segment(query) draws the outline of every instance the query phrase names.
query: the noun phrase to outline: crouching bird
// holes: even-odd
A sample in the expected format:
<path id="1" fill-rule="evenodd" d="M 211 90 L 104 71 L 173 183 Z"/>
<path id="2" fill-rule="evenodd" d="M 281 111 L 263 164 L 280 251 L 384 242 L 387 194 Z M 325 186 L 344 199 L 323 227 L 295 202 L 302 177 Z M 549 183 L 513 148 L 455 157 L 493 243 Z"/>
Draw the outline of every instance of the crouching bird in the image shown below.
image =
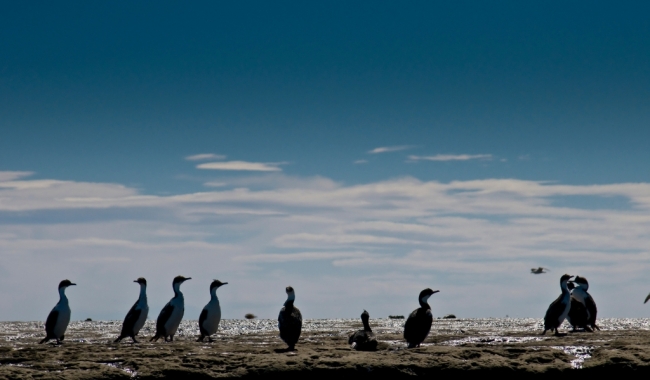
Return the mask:
<path id="1" fill-rule="evenodd" d="M 376 339 L 375 335 L 370 327 L 369 322 L 369 312 L 365 311 L 361 314 L 361 318 L 364 328 L 352 334 L 349 339 L 349 343 L 353 349 L 360 351 L 376 351 L 378 343 Z"/>

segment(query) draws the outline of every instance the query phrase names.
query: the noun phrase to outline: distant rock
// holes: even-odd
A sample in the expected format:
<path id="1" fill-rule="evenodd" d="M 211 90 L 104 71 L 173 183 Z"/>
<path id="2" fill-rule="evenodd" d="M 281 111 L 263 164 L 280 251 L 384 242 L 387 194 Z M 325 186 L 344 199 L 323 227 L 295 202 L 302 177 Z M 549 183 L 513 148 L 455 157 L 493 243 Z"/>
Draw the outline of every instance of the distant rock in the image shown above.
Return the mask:
<path id="1" fill-rule="evenodd" d="M 404 319 L 406 318 L 402 315 L 391 315 L 390 314 L 389 319 Z"/>
<path id="2" fill-rule="evenodd" d="M 251 320 L 257 318 L 254 314 L 249 313 L 245 315 L 245 317 L 247 320 Z"/>
<path id="3" fill-rule="evenodd" d="M 90 318 L 88 318 L 84 321 L 89 322 L 91 322 L 94 321 Z"/>
<path id="4" fill-rule="evenodd" d="M 453 314 L 449 314 L 447 315 L 446 315 L 442 318 L 445 319 L 456 319 L 457 317 Z"/>

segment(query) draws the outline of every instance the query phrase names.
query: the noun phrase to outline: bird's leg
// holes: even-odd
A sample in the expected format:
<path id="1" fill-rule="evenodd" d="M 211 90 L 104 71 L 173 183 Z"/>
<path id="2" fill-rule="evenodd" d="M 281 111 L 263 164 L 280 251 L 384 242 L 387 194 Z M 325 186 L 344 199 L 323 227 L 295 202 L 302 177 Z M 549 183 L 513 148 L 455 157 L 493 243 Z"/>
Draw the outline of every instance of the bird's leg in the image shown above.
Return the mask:
<path id="1" fill-rule="evenodd" d="M 208 337 L 209 343 L 213 343 L 215 341 L 210 337 Z"/>
<path id="2" fill-rule="evenodd" d="M 132 338 L 134 344 L 136 343 L 140 343 L 136 340 L 135 336 L 130 337 Z"/>
<path id="3" fill-rule="evenodd" d="M 173 342 L 174 338 L 174 335 L 170 335 L 170 342 Z"/>

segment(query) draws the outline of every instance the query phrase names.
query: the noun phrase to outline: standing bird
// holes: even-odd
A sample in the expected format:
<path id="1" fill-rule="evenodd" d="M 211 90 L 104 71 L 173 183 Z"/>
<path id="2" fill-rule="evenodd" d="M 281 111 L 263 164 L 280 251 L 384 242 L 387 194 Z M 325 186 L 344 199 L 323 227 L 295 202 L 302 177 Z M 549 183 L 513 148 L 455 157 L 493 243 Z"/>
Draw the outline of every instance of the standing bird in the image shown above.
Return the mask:
<path id="1" fill-rule="evenodd" d="M 180 288 L 181 284 L 186 281 L 192 279 L 181 276 L 176 276 L 173 281 L 173 288 L 175 295 L 165 306 L 161 311 L 157 319 L 156 328 L 156 335 L 149 341 L 156 341 L 160 338 L 164 338 L 166 342 L 168 341 L 172 341 L 175 334 L 184 314 L 184 298 Z"/>
<path id="2" fill-rule="evenodd" d="M 126 337 L 130 337 L 133 341 L 133 343 L 138 343 L 136 337 L 141 329 L 144 325 L 148 316 L 149 309 L 147 301 L 147 296 L 146 292 L 147 284 L 146 279 L 141 277 L 133 282 L 140 284 L 140 295 L 138 299 L 126 315 L 122 328 L 120 336 L 115 341 L 116 344 Z"/>
<path id="3" fill-rule="evenodd" d="M 427 288 L 420 293 L 419 298 L 420 307 L 412 312 L 409 316 L 405 324 L 404 333 L 404 337 L 408 344 L 408 348 L 414 348 L 419 347 L 422 342 L 426 339 L 430 331 L 433 319 L 431 308 L 428 303 L 429 296 L 439 292 L 438 290 L 434 291 L 429 288 Z"/>
<path id="4" fill-rule="evenodd" d="M 219 326 L 221 318 L 221 310 L 219 300 L 216 294 L 217 289 L 222 286 L 229 283 L 223 283 L 218 280 L 214 280 L 210 286 L 211 301 L 203 308 L 199 318 L 199 328 L 201 334 L 197 341 L 203 342 L 205 337 L 208 337 L 209 342 L 213 342 L 211 335 L 215 334 Z"/>
<path id="5" fill-rule="evenodd" d="M 594 299 L 588 292 L 589 286 L 587 279 L 583 277 L 577 276 L 574 281 L 569 283 L 569 287 L 574 289 L 571 290 L 571 308 L 568 314 L 567 318 L 569 322 L 573 327 L 574 331 L 578 328 L 583 328 L 588 331 L 592 332 L 596 329 L 601 330 L 596 324 L 597 308 Z"/>
<path id="6" fill-rule="evenodd" d="M 287 300 L 284 304 L 284 306 L 281 310 L 278 318 L 280 334 L 281 339 L 288 345 L 288 350 L 292 351 L 295 349 L 295 345 L 300 338 L 302 325 L 302 316 L 300 310 L 294 306 L 295 296 L 295 290 L 290 286 L 286 287 Z"/>
<path id="7" fill-rule="evenodd" d="M 571 294 L 568 286 L 568 282 L 573 276 L 566 274 L 560 278 L 560 283 L 562 294 L 549 306 L 544 319 L 544 330 L 542 334 L 543 336 L 548 330 L 555 331 L 555 335 L 559 335 L 558 329 L 567 317 L 571 307 Z"/>
<path id="8" fill-rule="evenodd" d="M 363 325 L 363 329 L 358 331 L 351 335 L 349 339 L 349 343 L 353 349 L 360 351 L 376 351 L 378 343 L 376 339 L 375 335 L 370 327 L 369 322 L 369 312 L 365 311 L 361 314 L 361 318 Z"/>
<path id="9" fill-rule="evenodd" d="M 65 293 L 66 288 L 70 286 L 75 286 L 75 284 L 66 279 L 60 282 L 58 289 L 60 299 L 59 301 L 49 314 L 45 324 L 46 336 L 40 343 L 41 344 L 45 343 L 52 339 L 56 339 L 58 345 L 64 340 L 64 336 L 71 318 L 71 308 L 70 310 L 68 299 Z"/>

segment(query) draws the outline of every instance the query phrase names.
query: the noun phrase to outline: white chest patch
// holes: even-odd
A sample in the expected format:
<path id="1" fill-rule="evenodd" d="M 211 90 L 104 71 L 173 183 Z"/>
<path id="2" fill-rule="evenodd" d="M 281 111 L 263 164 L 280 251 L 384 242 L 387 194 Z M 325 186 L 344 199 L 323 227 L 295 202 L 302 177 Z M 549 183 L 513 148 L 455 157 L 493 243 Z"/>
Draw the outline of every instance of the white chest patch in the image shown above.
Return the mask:
<path id="1" fill-rule="evenodd" d="M 564 321 L 567 317 L 570 310 L 570 305 L 571 307 L 570 301 L 571 295 L 572 294 L 568 293 L 562 298 L 562 302 L 565 306 L 565 307 L 561 315 L 560 315 L 558 320 L 559 324 L 563 323 Z"/>
<path id="2" fill-rule="evenodd" d="M 202 327 L 206 330 L 209 335 L 215 334 L 217 332 L 221 318 L 221 310 L 220 305 L 218 299 L 210 301 L 204 308 L 208 312 L 206 320 L 203 323 Z"/>
<path id="3" fill-rule="evenodd" d="M 184 300 L 182 296 L 178 296 L 180 297 L 176 297 L 169 302 L 174 307 L 171 316 L 165 324 L 165 329 L 168 335 L 173 335 L 175 334 L 182 319 L 184 314 Z"/>
<path id="4" fill-rule="evenodd" d="M 56 305 L 55 310 L 59 312 L 58 317 L 55 326 L 53 330 L 54 336 L 59 340 L 65 333 L 69 324 L 71 317 L 71 310 L 67 302 L 62 302 Z"/>
<path id="5" fill-rule="evenodd" d="M 149 309 L 147 304 L 146 301 L 138 304 L 137 308 L 141 311 L 140 315 L 138 319 L 135 323 L 133 328 L 135 336 L 136 335 L 137 335 L 144 325 L 148 316 Z"/>

